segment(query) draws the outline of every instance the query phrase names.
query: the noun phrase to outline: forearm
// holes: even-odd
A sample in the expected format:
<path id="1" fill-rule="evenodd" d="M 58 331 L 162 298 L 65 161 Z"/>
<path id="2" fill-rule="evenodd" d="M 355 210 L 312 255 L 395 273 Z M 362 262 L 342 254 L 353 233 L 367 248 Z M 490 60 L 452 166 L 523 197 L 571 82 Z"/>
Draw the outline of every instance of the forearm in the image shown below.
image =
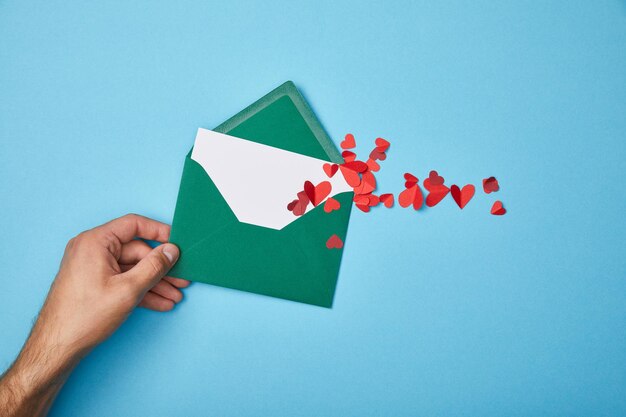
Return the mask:
<path id="1" fill-rule="evenodd" d="M 25 345 L 22 351 L 14 363 L 0 380 L 0 416 L 5 417 L 37 417 L 46 415 L 52 403 L 73 369 L 79 361 L 79 355 L 70 353 L 63 347 L 52 344 L 38 338 L 35 330 Z"/>

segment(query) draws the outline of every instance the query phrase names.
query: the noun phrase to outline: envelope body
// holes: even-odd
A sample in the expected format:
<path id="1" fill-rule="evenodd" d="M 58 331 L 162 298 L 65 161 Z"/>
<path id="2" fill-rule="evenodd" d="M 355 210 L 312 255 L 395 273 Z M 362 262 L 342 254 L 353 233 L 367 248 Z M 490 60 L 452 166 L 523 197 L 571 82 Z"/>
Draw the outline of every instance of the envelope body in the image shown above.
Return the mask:
<path id="1" fill-rule="evenodd" d="M 200 163 L 193 159 L 191 151 L 185 161 L 170 240 L 179 246 L 182 254 L 170 275 L 200 282 L 326 307 L 332 306 L 343 249 L 328 249 L 325 242 L 335 233 L 345 242 L 353 195 L 351 191 L 332 195 L 342 207 L 327 214 L 321 204 L 279 229 L 241 221 L 220 190 L 224 190 L 223 180 L 215 182 Z M 218 127 L 214 131 L 282 150 L 333 163 L 342 163 L 341 156 L 302 96 L 291 82 L 287 82 Z M 253 174 L 238 175 L 237 165 L 241 155 L 229 155 L 234 179 L 243 191 L 264 185 L 256 182 Z M 272 184 L 268 184 L 268 199 L 274 198 Z M 283 175 L 296 175 L 299 173 L 285 171 Z M 285 211 L 289 200 L 280 205 Z"/>

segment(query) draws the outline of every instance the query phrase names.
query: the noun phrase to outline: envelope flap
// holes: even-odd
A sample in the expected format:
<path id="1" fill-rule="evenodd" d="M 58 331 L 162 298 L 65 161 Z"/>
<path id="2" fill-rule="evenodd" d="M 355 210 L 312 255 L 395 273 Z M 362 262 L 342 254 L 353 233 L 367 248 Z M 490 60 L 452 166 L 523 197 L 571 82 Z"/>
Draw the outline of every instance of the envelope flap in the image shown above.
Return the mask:
<path id="1" fill-rule="evenodd" d="M 343 162 L 340 154 L 330 138 L 309 106 L 293 83 L 288 81 L 272 91 L 236 115 L 212 130 L 222 133 L 316 158 L 338 163 Z"/>

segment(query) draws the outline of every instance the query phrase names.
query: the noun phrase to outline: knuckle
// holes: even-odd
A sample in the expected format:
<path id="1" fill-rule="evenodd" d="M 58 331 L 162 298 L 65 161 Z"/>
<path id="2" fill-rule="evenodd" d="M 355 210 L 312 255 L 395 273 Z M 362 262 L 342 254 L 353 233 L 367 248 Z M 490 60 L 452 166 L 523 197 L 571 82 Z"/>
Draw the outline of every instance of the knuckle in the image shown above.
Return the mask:
<path id="1" fill-rule="evenodd" d="M 121 217 L 124 219 L 127 220 L 136 220 L 141 217 L 141 216 L 135 213 L 129 213 Z"/>

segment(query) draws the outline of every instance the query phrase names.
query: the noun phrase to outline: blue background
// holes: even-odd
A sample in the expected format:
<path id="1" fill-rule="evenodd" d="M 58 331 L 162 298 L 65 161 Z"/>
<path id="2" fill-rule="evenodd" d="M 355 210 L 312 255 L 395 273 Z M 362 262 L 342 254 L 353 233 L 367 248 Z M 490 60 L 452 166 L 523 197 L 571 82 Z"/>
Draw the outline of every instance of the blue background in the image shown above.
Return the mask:
<path id="1" fill-rule="evenodd" d="M 449 197 L 435 208 L 419 212 L 398 208 L 364 214 L 354 208 L 335 300 L 331 310 L 199 284 L 188 288 L 185 301 L 168 315 L 138 310 L 116 334 L 82 362 L 58 398 L 52 416 L 299 416 L 626 415 L 626 197 L 626 1 L 415 2 L 305 1 L 266 2 L 40 1 L 1 0 L 0 5 L 0 249 L 2 265 L 0 300 L 0 365 L 4 370 L 17 354 L 55 274 L 66 241 L 79 232 L 131 211 L 171 222 L 184 158 L 198 127 L 214 127 L 289 78 L 296 82 L 337 144 L 345 132 L 354 132 L 363 154 L 377 135 L 388 138 L 393 145 L 378 178 L 381 191 L 400 192 L 405 170 L 424 178 L 430 169 L 438 169 L 450 183 L 475 183 L 492 174 L 499 178 L 502 191 L 488 196 L 480 191 L 462 212 Z M 488 214 L 494 200 L 501 199 L 509 211 L 503 218 Z"/>

